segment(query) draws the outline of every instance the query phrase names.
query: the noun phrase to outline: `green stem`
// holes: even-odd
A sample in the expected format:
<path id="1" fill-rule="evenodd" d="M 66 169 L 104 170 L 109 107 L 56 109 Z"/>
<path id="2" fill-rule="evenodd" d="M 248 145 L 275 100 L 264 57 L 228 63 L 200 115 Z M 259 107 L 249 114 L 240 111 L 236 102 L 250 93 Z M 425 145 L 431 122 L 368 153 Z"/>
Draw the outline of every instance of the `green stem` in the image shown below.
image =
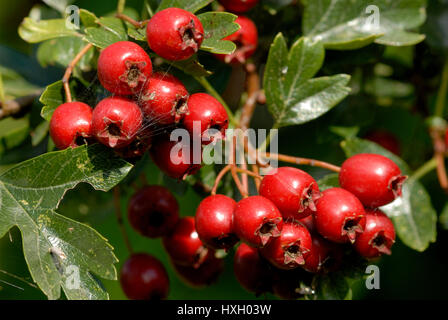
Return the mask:
<path id="1" fill-rule="evenodd" d="M 437 168 L 437 162 L 435 158 L 432 158 L 421 166 L 420 168 L 416 170 L 410 178 L 411 181 L 411 179 L 415 181 L 419 180 L 424 176 Z"/>
<path id="2" fill-rule="evenodd" d="M 441 82 L 437 96 L 435 112 L 435 116 L 437 117 L 441 117 L 441 119 L 444 115 L 444 110 L 446 103 L 446 99 L 448 87 L 448 58 L 445 62 L 442 74 Z"/>
<path id="3" fill-rule="evenodd" d="M 227 104 L 221 96 L 213 87 L 205 77 L 195 77 L 196 80 L 213 96 L 223 105 L 226 110 L 227 111 L 230 122 L 234 124 L 236 126 L 238 126 L 239 122 L 238 122 L 233 114 L 233 113 Z"/>
<path id="4" fill-rule="evenodd" d="M 118 0 L 117 11 L 118 14 L 122 14 L 125 8 L 126 0 Z"/>
<path id="5" fill-rule="evenodd" d="M 278 125 L 276 124 L 275 123 L 269 132 L 269 134 L 262 144 L 258 149 L 259 152 L 263 152 L 266 151 L 270 144 L 272 140 L 277 134 L 277 130 L 273 131 L 273 129 L 278 129 Z"/>

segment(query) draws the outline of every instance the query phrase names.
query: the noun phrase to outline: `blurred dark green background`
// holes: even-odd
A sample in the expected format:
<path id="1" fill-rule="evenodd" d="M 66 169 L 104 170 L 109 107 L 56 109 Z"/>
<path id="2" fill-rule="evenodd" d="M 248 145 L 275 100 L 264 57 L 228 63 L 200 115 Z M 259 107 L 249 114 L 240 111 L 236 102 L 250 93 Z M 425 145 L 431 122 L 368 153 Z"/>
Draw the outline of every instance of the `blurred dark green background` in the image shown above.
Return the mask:
<path id="1" fill-rule="evenodd" d="M 402 146 L 402 157 L 415 168 L 431 155 L 431 147 L 421 114 L 425 112 L 406 107 L 408 100 L 416 101 L 419 96 L 415 88 L 405 89 L 401 96 L 393 96 L 400 93 L 398 86 L 391 94 L 385 92 L 391 83 L 383 84 L 379 81 L 370 85 L 370 91 L 378 96 L 377 100 L 368 99 L 361 95 L 351 96 L 321 119 L 299 127 L 286 128 L 281 131 L 279 141 L 281 153 L 317 158 L 339 164 L 343 161 L 344 156 L 339 146 L 341 138 L 331 132 L 330 126 L 359 127 L 361 135 L 374 129 L 385 129 L 396 135 Z M 381 259 L 381 289 L 367 291 L 361 281 L 354 293 L 354 299 L 434 299 L 447 298 L 448 276 L 446 272 L 448 265 L 448 232 L 438 229 L 437 243 L 431 245 L 424 253 L 418 253 L 404 246 L 398 240 L 393 249 L 393 255 Z M 412 73 L 425 71 L 433 78 L 441 68 L 439 54 L 424 43 L 415 48 L 388 48 L 384 50 L 374 45 L 358 51 L 345 53 L 328 52 L 324 70 L 354 73 L 368 73 L 372 68 L 371 60 L 392 66 L 395 75 L 408 80 Z M 62 76 L 63 70 L 55 68 L 41 70 L 34 57 L 36 46 L 28 44 L 18 37 L 17 30 L 20 23 L 34 5 L 42 2 L 27 0 L 0 0 L 0 65 L 16 70 L 32 82 L 42 86 L 57 80 Z M 69 191 L 58 210 L 61 213 L 91 225 L 111 242 L 120 261 L 118 270 L 128 254 L 116 223 L 111 194 L 93 191 L 87 185 L 80 185 L 74 190 Z M 232 269 L 232 251 L 226 259 L 226 270 L 217 283 L 206 289 L 192 289 L 185 285 L 177 278 L 159 241 L 145 239 L 137 235 L 127 225 L 135 251 L 149 252 L 160 258 L 168 268 L 171 282 L 171 299 L 253 299 L 253 295 L 246 293 L 235 280 Z M 22 281 L 32 282 L 23 257 L 19 230 L 13 229 L 9 235 L 0 240 L 0 299 L 46 299 L 38 289 Z M 440 213 L 447 199 L 438 186 L 435 174 L 430 174 L 422 180 L 431 195 L 435 209 Z M 190 188 L 183 195 L 177 194 L 182 215 L 193 215 L 200 199 Z M 99 16 L 115 9 L 116 1 L 97 1 L 74 1 L 80 7 L 94 12 Z M 269 128 L 270 118 L 264 106 L 260 106 L 253 123 L 255 127 Z M 124 299 L 118 282 L 103 281 L 112 299 Z M 152 183 L 161 183 L 161 175 L 148 160 L 145 170 L 148 180 Z M 28 158 L 40 150 L 29 150 L 10 159 L 4 154 L 1 165 Z M 368 57 L 360 63 L 362 68 L 351 68 L 349 60 L 363 55 Z M 122 208 L 124 212 L 133 189 L 124 189 L 122 200 Z M 139 10 L 143 7 L 141 0 L 129 0 L 126 4 Z M 228 76 L 228 70 L 216 78 L 215 85 L 223 90 L 222 79 Z M 311 172 L 317 179 L 327 172 L 312 168 Z M 428 87 L 427 98 L 430 109 L 434 92 Z"/>

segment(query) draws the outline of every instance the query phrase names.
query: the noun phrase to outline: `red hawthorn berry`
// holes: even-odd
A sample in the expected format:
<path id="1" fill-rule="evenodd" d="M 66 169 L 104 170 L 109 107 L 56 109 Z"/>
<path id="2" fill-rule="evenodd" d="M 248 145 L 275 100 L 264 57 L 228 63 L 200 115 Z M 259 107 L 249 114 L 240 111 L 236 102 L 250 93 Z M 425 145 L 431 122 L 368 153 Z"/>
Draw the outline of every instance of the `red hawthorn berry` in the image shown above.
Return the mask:
<path id="1" fill-rule="evenodd" d="M 140 91 L 151 75 L 152 71 L 152 64 L 149 56 L 138 44 L 127 41 L 119 41 L 107 47 L 101 51 L 98 61 L 98 77 L 103 87 L 110 92 L 121 95 L 129 95 L 140 92 Z"/>
<path id="2" fill-rule="evenodd" d="M 402 185 L 406 178 L 402 175 L 399 167 L 391 160 L 381 155 L 375 154 L 365 154 L 358 154 L 349 158 L 343 163 L 339 177 L 340 186 L 354 194 L 366 207 L 377 207 L 385 205 L 391 202 L 401 195 L 402 191 Z"/>
<path id="3" fill-rule="evenodd" d="M 228 54 L 214 54 L 218 59 L 226 63 L 235 64 L 244 64 L 248 58 L 250 58 L 255 52 L 257 48 L 258 44 L 258 33 L 257 28 L 254 22 L 250 19 L 244 16 L 239 16 L 234 22 L 241 26 L 239 30 L 223 39 L 234 42 L 237 48 L 234 53 Z"/>
<path id="4" fill-rule="evenodd" d="M 112 148 L 123 148 L 131 143 L 141 128 L 142 124 L 142 114 L 137 104 L 126 98 L 117 96 L 104 99 L 98 103 L 93 112 L 92 122 L 93 126 L 93 133 L 99 141 L 99 142 Z"/>
<path id="5" fill-rule="evenodd" d="M 362 256 L 369 259 L 378 257 L 384 254 L 391 255 L 391 248 L 395 241 L 395 230 L 392 222 L 380 209 L 366 210 L 366 224 L 364 232 L 357 237 L 355 244 L 356 251 Z"/>
<path id="6" fill-rule="evenodd" d="M 218 278 L 222 273 L 224 269 L 224 260 L 215 257 L 215 253 L 213 251 L 209 251 L 209 252 L 201 265 L 197 268 L 186 266 L 180 265 L 173 263 L 174 268 L 181 279 L 185 283 L 190 286 L 194 288 L 200 288 L 208 286 L 216 282 Z"/>
<path id="7" fill-rule="evenodd" d="M 192 146 L 185 146 L 182 142 L 170 141 L 167 135 L 156 140 L 153 144 L 150 150 L 150 155 L 154 162 L 159 168 L 163 172 L 168 176 L 175 179 L 183 179 L 189 175 L 195 174 L 201 167 L 201 163 L 195 163 L 194 151 Z M 198 154 L 196 158 L 199 158 L 200 162 L 202 162 L 202 154 Z"/>
<path id="8" fill-rule="evenodd" d="M 331 241 L 339 243 L 354 242 L 358 234 L 362 233 L 365 227 L 365 211 L 361 202 L 350 192 L 340 188 L 331 188 L 322 192 L 322 196 L 318 201 L 316 206 L 317 210 L 315 214 L 315 225 L 320 235 Z"/>
<path id="9" fill-rule="evenodd" d="M 147 27 L 147 40 L 150 47 L 156 54 L 165 59 L 174 61 L 187 59 L 199 50 L 204 38 L 204 32 L 202 24 L 198 18 L 193 14 L 185 10 L 178 8 L 167 8 L 155 14 L 149 21 Z"/>
<path id="10" fill-rule="evenodd" d="M 310 215 L 306 217 L 298 220 L 301 223 L 307 228 L 310 233 L 315 232 L 316 230 L 314 219 L 314 215 Z"/>
<path id="11" fill-rule="evenodd" d="M 145 116 L 151 120 L 163 125 L 178 123 L 188 111 L 188 107 L 187 103 L 188 97 L 188 92 L 184 85 L 175 77 L 167 73 L 158 72 L 153 74 L 142 93 L 139 102 Z"/>
<path id="12" fill-rule="evenodd" d="M 202 200 L 197 209 L 195 219 L 196 227 L 199 237 L 205 245 L 213 249 L 225 249 L 227 250 L 234 246 L 238 241 L 237 236 L 233 233 L 232 224 L 233 214 L 236 204 L 235 200 L 227 196 L 218 194 L 219 195 L 212 195 Z"/>
<path id="13" fill-rule="evenodd" d="M 250 10 L 251 9 L 260 1 L 258 0 L 219 0 L 219 1 L 224 8 L 228 11 L 238 13 L 243 13 Z"/>
<path id="14" fill-rule="evenodd" d="M 203 93 L 197 93 L 190 96 L 188 100 L 188 113 L 184 115 L 183 123 L 184 127 L 190 132 L 194 139 L 199 139 L 205 145 L 210 143 L 221 137 L 225 137 L 225 131 L 228 127 L 228 115 L 225 109 L 220 102 L 210 95 Z M 211 130 L 208 129 L 214 129 L 219 131 L 219 135 Z M 197 126 L 197 130 L 195 130 L 195 125 Z"/>
<path id="15" fill-rule="evenodd" d="M 162 186 L 154 185 L 144 187 L 135 193 L 130 199 L 128 207 L 128 218 L 131 225 L 134 229 L 142 235 L 151 238 L 155 238 L 165 236 L 169 234 L 179 220 L 179 207 L 176 199 L 168 189 Z"/>
<path id="16" fill-rule="evenodd" d="M 293 219 L 300 219 L 305 217 L 316 211 L 315 202 L 320 198 L 320 192 L 316 181 L 307 173 L 299 169 L 291 167 L 280 167 L 264 177 L 260 185 L 259 193 L 273 202 L 281 212 L 284 220 Z"/>
<path id="17" fill-rule="evenodd" d="M 138 253 L 132 255 L 124 264 L 121 270 L 120 280 L 123 291 L 129 299 L 140 300 L 158 300 L 167 298 L 169 291 L 169 278 L 164 266 L 158 259 L 148 254 L 142 253 Z"/>
<path id="18" fill-rule="evenodd" d="M 69 102 L 61 105 L 56 108 L 52 116 L 50 123 L 50 135 L 57 148 L 62 150 L 71 147 L 76 147 L 85 143 L 85 139 L 91 138 L 92 132 L 92 109 L 86 104 L 79 102 Z"/>
<path id="19" fill-rule="evenodd" d="M 235 209 L 233 219 L 233 230 L 235 233 L 241 240 L 254 247 L 263 247 L 273 238 L 279 237 L 281 233 L 283 223 L 281 214 L 273 202 L 266 198 L 261 196 L 252 196 L 243 199 L 238 202 Z"/>
<path id="20" fill-rule="evenodd" d="M 397 155 L 400 155 L 400 144 L 396 137 L 387 131 L 377 130 L 378 131 L 373 131 L 368 133 L 364 138 L 365 139 L 374 142 L 393 153 Z"/>
<path id="21" fill-rule="evenodd" d="M 331 251 L 332 251 L 334 244 L 326 240 L 316 233 L 311 234 L 312 240 L 312 246 L 308 256 L 305 261 L 304 268 L 306 270 L 313 273 L 317 273 L 321 271 L 328 260 L 329 260 Z"/>
<path id="22" fill-rule="evenodd" d="M 237 249 L 234 256 L 234 273 L 241 286 L 246 290 L 254 293 L 258 295 L 271 291 L 272 283 L 272 269 L 265 259 L 263 259 L 259 253 L 258 249 L 252 247 L 242 242 Z"/>
<path id="23" fill-rule="evenodd" d="M 197 269 L 204 262 L 209 250 L 205 248 L 197 233 L 195 226 L 195 221 L 193 217 L 182 217 L 177 223 L 171 233 L 163 238 L 163 244 L 167 252 L 170 256 L 173 262 L 180 265 L 193 267 Z"/>
<path id="24" fill-rule="evenodd" d="M 260 249 L 261 254 L 273 265 L 278 268 L 287 270 L 296 268 L 305 264 L 305 261 L 311 250 L 312 242 L 309 231 L 301 223 L 295 222 L 284 222 L 282 228 L 281 235 L 271 240 L 267 245 Z"/>

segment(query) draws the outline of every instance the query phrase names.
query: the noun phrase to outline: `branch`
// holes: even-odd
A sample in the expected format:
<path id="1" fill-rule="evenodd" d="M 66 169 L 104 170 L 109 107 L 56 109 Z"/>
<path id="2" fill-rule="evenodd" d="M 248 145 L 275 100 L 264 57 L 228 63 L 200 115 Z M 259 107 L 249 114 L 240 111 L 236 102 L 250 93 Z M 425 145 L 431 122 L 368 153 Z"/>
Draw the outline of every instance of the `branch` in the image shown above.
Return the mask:
<path id="1" fill-rule="evenodd" d="M 121 13 L 117 13 L 115 16 L 115 17 L 120 19 L 129 23 L 138 29 L 143 28 L 148 22 L 148 20 L 141 21 L 137 21 L 126 15 Z"/>
<path id="2" fill-rule="evenodd" d="M 440 186 L 448 194 L 448 178 L 446 169 L 445 164 L 445 150 L 446 146 L 443 137 L 444 131 L 437 128 L 431 128 L 430 133 L 433 141 L 434 149 L 434 158 L 436 162 L 437 167 L 437 174 Z"/>
<path id="3" fill-rule="evenodd" d="M 323 168 L 336 172 L 340 172 L 341 168 L 332 164 L 318 160 L 313 159 L 296 157 L 280 154 L 273 154 L 267 153 L 264 155 L 268 158 L 273 159 L 277 159 L 284 162 L 292 163 L 298 165 L 306 165 L 310 166 Z"/>
<path id="4" fill-rule="evenodd" d="M 82 49 L 81 50 L 69 64 L 63 77 L 62 80 L 66 96 L 66 102 L 72 102 L 72 98 L 69 85 L 69 80 L 73 70 L 77 64 L 80 60 L 87 52 L 93 46 L 90 42 Z"/>
<path id="5" fill-rule="evenodd" d="M 119 228 L 122 234 L 123 239 L 125 244 L 128 249 L 129 253 L 133 254 L 133 249 L 129 240 L 129 238 L 126 230 L 124 224 L 120 200 L 120 190 L 119 186 L 116 186 L 113 191 L 115 209 L 117 221 Z"/>
<path id="6" fill-rule="evenodd" d="M 3 103 L 0 102 L 0 119 L 16 114 L 27 108 L 34 100 L 35 99 L 41 95 L 42 91 L 40 90 L 35 90 L 37 91 L 26 96 L 20 97 L 13 100 L 6 101 Z"/>

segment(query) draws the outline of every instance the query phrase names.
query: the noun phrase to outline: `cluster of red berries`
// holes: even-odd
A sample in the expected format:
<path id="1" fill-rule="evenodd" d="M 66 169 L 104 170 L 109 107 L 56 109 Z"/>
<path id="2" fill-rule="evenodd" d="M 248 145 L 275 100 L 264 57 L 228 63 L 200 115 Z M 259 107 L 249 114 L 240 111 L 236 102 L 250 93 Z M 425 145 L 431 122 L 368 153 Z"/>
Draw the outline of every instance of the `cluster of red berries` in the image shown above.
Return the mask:
<path id="1" fill-rule="evenodd" d="M 169 191 L 159 186 L 146 187 L 134 195 L 130 201 L 128 215 L 131 225 L 141 234 L 148 237 L 163 237 L 163 244 L 180 276 L 191 285 L 204 285 L 212 283 L 222 271 L 222 261 L 215 256 L 217 250 L 229 250 L 241 241 L 234 257 L 234 271 L 237 279 L 244 288 L 257 294 L 272 292 L 282 298 L 297 298 L 294 279 L 306 270 L 310 273 L 320 273 L 334 271 L 340 266 L 348 248 L 351 253 L 351 247 L 364 258 L 373 259 L 389 253 L 395 240 L 395 230 L 392 222 L 378 207 L 388 204 L 401 195 L 402 185 L 405 179 L 397 165 L 388 158 L 374 154 L 359 154 L 349 158 L 343 163 L 339 176 L 340 188 L 331 188 L 321 192 L 314 178 L 300 169 L 289 167 L 281 167 L 262 179 L 258 195 L 246 197 L 238 202 L 227 196 L 218 194 L 207 197 L 198 206 L 195 217 L 179 218 L 177 203 Z M 136 277 L 140 269 L 135 269 L 131 276 L 126 275 L 131 268 L 125 267 L 122 273 L 122 284 L 129 277 Z M 123 287 L 129 297 L 142 298 L 149 296 L 132 295 L 124 283 Z M 152 287 L 148 281 L 146 291 L 152 292 Z M 161 277 L 166 278 L 166 271 Z M 160 270 L 158 262 L 155 267 Z"/>
<path id="2" fill-rule="evenodd" d="M 97 141 L 113 149 L 124 158 L 141 157 L 148 149 L 154 161 L 164 173 L 174 178 L 180 178 L 197 171 L 201 164 L 193 164 L 192 153 L 184 154 L 180 149 L 177 160 L 171 158 L 171 149 L 178 142 L 169 140 L 169 130 L 176 127 L 182 127 L 188 130 L 191 136 L 194 132 L 194 124 L 198 123 L 200 138 L 204 145 L 214 140 L 216 135 L 216 129 L 223 136 L 228 126 L 228 115 L 222 104 L 213 97 L 204 93 L 189 94 L 182 82 L 172 75 L 162 72 L 153 72 L 151 59 L 144 49 L 134 42 L 120 41 L 109 46 L 101 51 L 98 62 L 98 78 L 103 87 L 114 95 L 100 101 L 94 109 L 82 102 L 70 102 L 60 105 L 54 112 L 50 125 L 50 134 L 57 148 L 75 147 L 90 141 Z M 204 37 L 204 32 L 201 22 L 194 14 L 179 8 L 169 8 L 156 13 L 147 23 L 147 40 L 150 48 L 161 57 L 170 60 L 180 60 L 187 59 L 199 49 Z M 216 55 L 227 62 L 243 61 L 254 53 L 257 43 L 256 26 L 247 18 L 240 16 L 236 22 L 241 24 L 241 29 L 226 39 L 235 41 L 239 49 L 232 55 Z M 166 132 L 157 139 L 153 139 L 155 132 Z"/>
<path id="3" fill-rule="evenodd" d="M 193 287 L 200 287 L 208 285 L 215 281 L 223 269 L 223 260 L 215 257 L 215 251 L 204 246 L 197 233 L 194 217 L 179 217 L 179 207 L 175 198 L 168 189 L 161 186 L 153 185 L 144 187 L 133 195 L 128 206 L 128 219 L 132 227 L 141 235 L 150 238 L 162 238 L 164 246 L 171 259 L 174 268 L 179 276 L 184 282 Z M 131 299 L 162 299 L 167 297 L 169 290 L 169 279 L 164 266 L 156 257 L 143 253 L 139 253 L 131 256 L 125 263 L 121 271 L 120 281 L 124 292 Z"/>

